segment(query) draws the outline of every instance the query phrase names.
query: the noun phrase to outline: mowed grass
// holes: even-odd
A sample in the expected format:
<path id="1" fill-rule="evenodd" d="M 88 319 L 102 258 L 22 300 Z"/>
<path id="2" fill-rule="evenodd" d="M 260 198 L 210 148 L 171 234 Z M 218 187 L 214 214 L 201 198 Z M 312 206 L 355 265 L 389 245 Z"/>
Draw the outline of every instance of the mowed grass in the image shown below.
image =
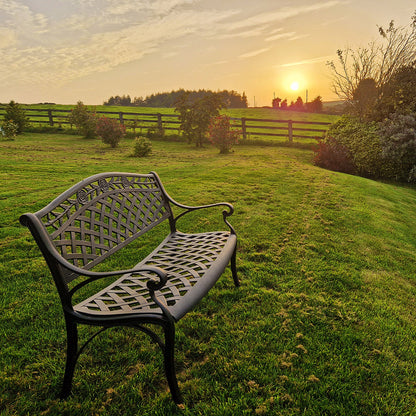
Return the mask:
<path id="1" fill-rule="evenodd" d="M 5 415 L 286 415 L 416 415 L 416 344 L 415 313 L 416 191 L 412 187 L 378 182 L 323 170 L 312 165 L 311 151 L 292 148 L 237 146 L 232 154 L 222 156 L 212 147 L 197 149 L 185 143 L 154 142 L 152 156 L 139 159 L 130 157 L 133 143 L 126 139 L 118 149 L 110 149 L 97 140 L 86 140 L 76 136 L 26 134 L 13 141 L 0 141 L 0 225 L 0 306 L 0 410 Z M 65 352 L 65 332 L 60 303 L 48 270 L 29 232 L 18 224 L 20 214 L 38 210 L 71 185 L 87 176 L 104 171 L 148 172 L 158 171 L 168 192 L 180 202 L 194 205 L 226 200 L 234 204 L 235 212 L 231 220 L 239 235 L 238 270 L 242 286 L 235 289 L 228 269 L 204 300 L 178 323 L 176 352 L 178 379 L 185 401 L 185 409 L 178 409 L 172 401 L 164 378 L 161 352 L 145 335 L 132 329 L 107 331 L 91 343 L 81 356 L 75 373 L 73 395 L 64 402 L 57 399 L 62 380 Z M 200 215 L 182 227 L 215 227 L 216 210 Z M 135 250 L 128 249 L 110 263 L 112 267 L 123 267 L 137 263 Z M 86 329 L 80 333 L 85 340 L 90 332 Z"/>

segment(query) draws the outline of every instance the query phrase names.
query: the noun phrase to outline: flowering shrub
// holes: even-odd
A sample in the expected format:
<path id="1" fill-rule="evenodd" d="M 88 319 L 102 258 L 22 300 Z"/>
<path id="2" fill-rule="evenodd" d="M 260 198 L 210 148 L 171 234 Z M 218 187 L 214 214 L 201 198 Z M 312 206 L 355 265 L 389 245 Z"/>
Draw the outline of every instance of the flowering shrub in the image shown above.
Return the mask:
<path id="1" fill-rule="evenodd" d="M 74 109 L 72 109 L 68 117 L 69 123 L 75 125 L 79 132 L 84 135 L 85 138 L 95 138 L 96 136 L 97 118 L 95 114 L 88 111 L 88 108 L 80 100 Z"/>
<path id="2" fill-rule="evenodd" d="M 134 157 L 143 157 L 147 156 L 151 153 L 152 149 L 152 145 L 149 139 L 148 139 L 144 137 L 137 137 L 135 140 L 133 154 Z"/>
<path id="3" fill-rule="evenodd" d="M 103 142 L 110 145 L 113 148 L 117 147 L 120 141 L 125 134 L 125 126 L 121 124 L 117 120 L 113 118 L 102 117 L 98 119 L 96 128 L 98 136 L 100 136 Z"/>
<path id="4" fill-rule="evenodd" d="M 394 167 L 392 176 L 396 179 L 416 183 L 416 115 L 412 114 L 405 115 L 394 113 L 388 119 L 384 120 L 380 127 L 380 133 L 382 149 L 384 157 L 388 159 L 392 162 Z"/>
<path id="5" fill-rule="evenodd" d="M 220 150 L 220 153 L 228 153 L 233 145 L 238 142 L 239 131 L 233 130 L 232 131 L 229 117 L 223 115 L 212 118 L 208 129 L 208 138 L 210 142 Z"/>

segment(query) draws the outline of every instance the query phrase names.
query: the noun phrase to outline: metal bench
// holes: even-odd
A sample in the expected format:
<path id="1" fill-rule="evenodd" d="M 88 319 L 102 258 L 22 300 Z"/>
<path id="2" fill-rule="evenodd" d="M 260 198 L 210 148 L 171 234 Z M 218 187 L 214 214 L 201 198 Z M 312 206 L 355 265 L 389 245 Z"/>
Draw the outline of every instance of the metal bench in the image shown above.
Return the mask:
<path id="1" fill-rule="evenodd" d="M 123 326 L 134 327 L 149 335 L 162 349 L 164 357 L 164 367 L 172 398 L 177 403 L 183 403 L 176 377 L 174 359 L 175 324 L 206 295 L 230 262 L 235 285 L 239 286 L 236 268 L 236 232 L 226 219 L 235 211 L 230 203 L 218 203 L 201 206 L 187 206 L 176 202 L 168 195 L 155 172 L 149 174 L 115 173 L 104 173 L 92 176 L 76 184 L 38 212 L 25 214 L 20 217 L 20 222 L 29 228 L 51 271 L 62 303 L 67 332 L 67 344 L 66 365 L 61 397 L 65 398 L 70 394 L 74 370 L 78 357 L 86 345 L 99 333 L 110 327 Z M 103 272 L 90 270 L 96 265 L 164 221 L 169 221 L 170 233 L 158 247 L 131 269 Z M 220 231 L 188 234 L 177 231 L 177 221 L 189 212 L 223 205 L 222 215 L 228 231 Z M 72 300 L 74 293 L 91 282 L 108 276 L 121 276 L 99 292 L 75 304 Z M 78 323 L 102 327 L 82 347 L 78 347 Z M 164 340 L 148 327 L 153 324 L 163 328 Z M 181 211 L 176 216 L 173 212 L 174 206 Z"/>

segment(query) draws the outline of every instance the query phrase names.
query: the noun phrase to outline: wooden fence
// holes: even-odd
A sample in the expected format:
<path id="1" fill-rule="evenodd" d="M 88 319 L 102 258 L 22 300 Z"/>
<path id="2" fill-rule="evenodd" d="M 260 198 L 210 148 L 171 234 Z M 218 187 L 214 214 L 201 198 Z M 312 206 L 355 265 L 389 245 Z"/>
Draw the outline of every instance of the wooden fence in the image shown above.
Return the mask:
<path id="1" fill-rule="evenodd" d="M 321 122 L 290 120 L 260 119 L 252 118 L 241 118 L 229 117 L 234 127 L 240 130 L 243 141 L 246 139 L 255 139 L 262 136 L 273 137 L 286 137 L 290 143 L 294 139 L 312 139 L 323 136 L 331 123 L 327 122 Z M 133 130 L 133 132 L 151 129 L 158 131 L 175 130 L 178 134 L 180 130 L 179 114 L 146 113 L 126 112 L 96 111 L 96 114 L 102 114 L 114 118 L 118 118 L 121 124 L 125 125 L 127 129 Z M 41 125 L 56 126 L 62 127 L 66 126 L 73 127 L 68 120 L 68 116 L 71 110 L 61 109 L 42 109 L 24 108 L 30 123 L 36 123 Z M 0 108 L 0 117 L 4 114 L 5 108 Z"/>

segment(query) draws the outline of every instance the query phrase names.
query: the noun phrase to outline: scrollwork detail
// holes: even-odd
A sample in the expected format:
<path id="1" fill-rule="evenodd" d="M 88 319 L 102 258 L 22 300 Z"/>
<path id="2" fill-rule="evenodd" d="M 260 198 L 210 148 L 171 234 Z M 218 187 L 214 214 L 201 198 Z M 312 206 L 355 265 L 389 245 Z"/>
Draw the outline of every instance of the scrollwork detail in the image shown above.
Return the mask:
<path id="1" fill-rule="evenodd" d="M 77 192 L 77 199 L 79 203 L 84 204 L 88 202 L 88 194 L 86 190 L 84 189 L 82 189 Z"/>
<path id="2" fill-rule="evenodd" d="M 103 178 L 101 178 L 98 180 L 98 184 L 99 186 L 101 191 L 104 192 L 108 191 L 109 187 L 109 183 Z"/>

